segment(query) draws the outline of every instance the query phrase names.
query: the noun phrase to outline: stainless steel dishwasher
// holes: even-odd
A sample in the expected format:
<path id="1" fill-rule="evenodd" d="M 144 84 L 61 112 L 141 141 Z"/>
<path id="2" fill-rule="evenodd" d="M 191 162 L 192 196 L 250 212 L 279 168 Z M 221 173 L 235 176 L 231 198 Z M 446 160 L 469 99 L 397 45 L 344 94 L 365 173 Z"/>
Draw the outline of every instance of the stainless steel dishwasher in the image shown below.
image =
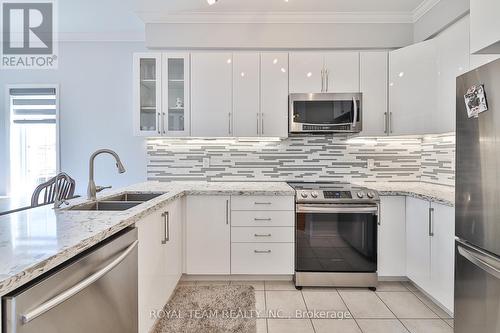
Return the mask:
<path id="1" fill-rule="evenodd" d="M 48 332 L 55 333 L 69 332 L 76 333 L 105 333 L 136 333 L 138 329 L 137 272 L 137 229 L 129 228 L 85 252 L 69 262 L 24 287 L 2 298 L 3 333 L 44 333 Z"/>

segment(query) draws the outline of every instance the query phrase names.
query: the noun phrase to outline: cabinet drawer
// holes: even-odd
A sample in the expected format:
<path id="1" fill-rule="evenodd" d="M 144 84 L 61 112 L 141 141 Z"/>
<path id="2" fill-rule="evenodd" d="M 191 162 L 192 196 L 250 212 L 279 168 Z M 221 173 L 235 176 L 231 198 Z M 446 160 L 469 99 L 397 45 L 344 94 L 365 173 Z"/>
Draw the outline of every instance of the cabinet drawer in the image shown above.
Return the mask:
<path id="1" fill-rule="evenodd" d="M 280 244 L 276 243 L 233 243 L 231 246 L 231 274 L 294 274 L 294 243 L 284 243 Z"/>
<path id="2" fill-rule="evenodd" d="M 231 242 L 236 243 L 250 243 L 254 242 L 273 243 L 294 243 L 294 227 L 231 227 Z"/>
<path id="3" fill-rule="evenodd" d="M 231 211 L 231 226 L 246 227 L 294 227 L 294 211 Z"/>
<path id="4" fill-rule="evenodd" d="M 231 209 L 234 211 L 246 211 L 257 210 L 261 211 L 266 210 L 266 211 L 271 210 L 294 211 L 294 197 L 290 196 L 231 196 Z"/>

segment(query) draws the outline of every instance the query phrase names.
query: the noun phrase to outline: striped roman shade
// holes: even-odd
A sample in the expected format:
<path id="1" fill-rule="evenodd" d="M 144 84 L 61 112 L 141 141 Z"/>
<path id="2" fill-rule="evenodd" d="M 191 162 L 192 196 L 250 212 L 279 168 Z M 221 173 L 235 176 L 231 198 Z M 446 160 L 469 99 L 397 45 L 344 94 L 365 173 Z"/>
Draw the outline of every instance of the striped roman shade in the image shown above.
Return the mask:
<path id="1" fill-rule="evenodd" d="M 12 114 L 11 115 L 13 124 L 56 124 L 56 112 L 57 108 L 56 101 L 56 88 L 11 88 L 9 91 Z"/>

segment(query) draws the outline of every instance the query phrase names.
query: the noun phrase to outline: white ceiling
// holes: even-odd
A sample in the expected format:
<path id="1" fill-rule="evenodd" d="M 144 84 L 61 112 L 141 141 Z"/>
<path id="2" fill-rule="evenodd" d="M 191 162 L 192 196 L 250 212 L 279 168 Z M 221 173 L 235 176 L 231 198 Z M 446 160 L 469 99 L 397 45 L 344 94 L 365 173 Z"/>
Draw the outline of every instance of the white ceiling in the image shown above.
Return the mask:
<path id="1" fill-rule="evenodd" d="M 208 5 L 206 0 L 137 0 L 137 11 L 160 11 L 164 13 L 169 12 L 195 11 L 236 12 L 282 12 L 286 11 L 303 12 L 357 12 L 366 13 L 373 12 L 386 13 L 390 12 L 409 13 L 413 12 L 424 2 L 430 2 L 427 0 L 288 0 L 288 3 L 284 0 L 221 0 L 213 6 Z"/>

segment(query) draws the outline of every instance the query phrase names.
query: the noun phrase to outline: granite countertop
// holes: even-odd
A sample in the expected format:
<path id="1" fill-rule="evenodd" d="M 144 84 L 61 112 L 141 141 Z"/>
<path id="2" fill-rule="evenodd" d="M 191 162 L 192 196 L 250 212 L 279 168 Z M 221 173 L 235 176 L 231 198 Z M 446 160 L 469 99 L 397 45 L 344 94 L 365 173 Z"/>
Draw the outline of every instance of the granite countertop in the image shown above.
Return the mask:
<path id="1" fill-rule="evenodd" d="M 0 296 L 4 295 L 28 282 L 127 227 L 132 225 L 149 214 L 163 207 L 172 201 L 185 195 L 294 195 L 294 190 L 284 182 L 173 182 L 169 183 L 145 182 L 113 191 L 108 191 L 98 196 L 99 199 L 129 191 L 134 192 L 166 192 L 165 194 L 127 210 L 118 212 L 94 211 L 71 211 L 66 208 L 56 211 L 52 210 L 52 205 L 22 211 L 0 217 Z M 418 197 L 451 206 L 454 204 L 454 189 L 451 187 L 420 183 L 370 183 L 366 182 L 357 184 L 379 191 L 380 195 L 400 195 Z M 84 198 L 70 199 L 70 207 L 86 202 Z"/>
<path id="2" fill-rule="evenodd" d="M 357 184 L 373 189 L 377 191 L 380 196 L 408 196 L 431 201 L 448 206 L 454 207 L 455 201 L 455 188 L 451 186 L 438 185 L 420 182 L 362 182 Z"/>
<path id="3" fill-rule="evenodd" d="M 57 211 L 53 210 L 52 205 L 35 208 L 7 215 L 0 216 L 0 296 L 4 295 L 28 282 L 127 227 L 132 225 L 147 215 L 166 205 L 170 202 L 185 195 L 294 195 L 293 189 L 283 182 L 222 182 L 218 183 L 196 182 L 169 183 L 145 182 L 117 190 L 103 193 L 97 197 L 102 198 L 128 191 L 153 192 L 168 192 L 156 198 L 125 211 L 116 212 L 94 211 L 72 211 L 65 208 Z M 82 198 L 70 200 L 70 206 L 74 206 L 87 201 Z"/>

